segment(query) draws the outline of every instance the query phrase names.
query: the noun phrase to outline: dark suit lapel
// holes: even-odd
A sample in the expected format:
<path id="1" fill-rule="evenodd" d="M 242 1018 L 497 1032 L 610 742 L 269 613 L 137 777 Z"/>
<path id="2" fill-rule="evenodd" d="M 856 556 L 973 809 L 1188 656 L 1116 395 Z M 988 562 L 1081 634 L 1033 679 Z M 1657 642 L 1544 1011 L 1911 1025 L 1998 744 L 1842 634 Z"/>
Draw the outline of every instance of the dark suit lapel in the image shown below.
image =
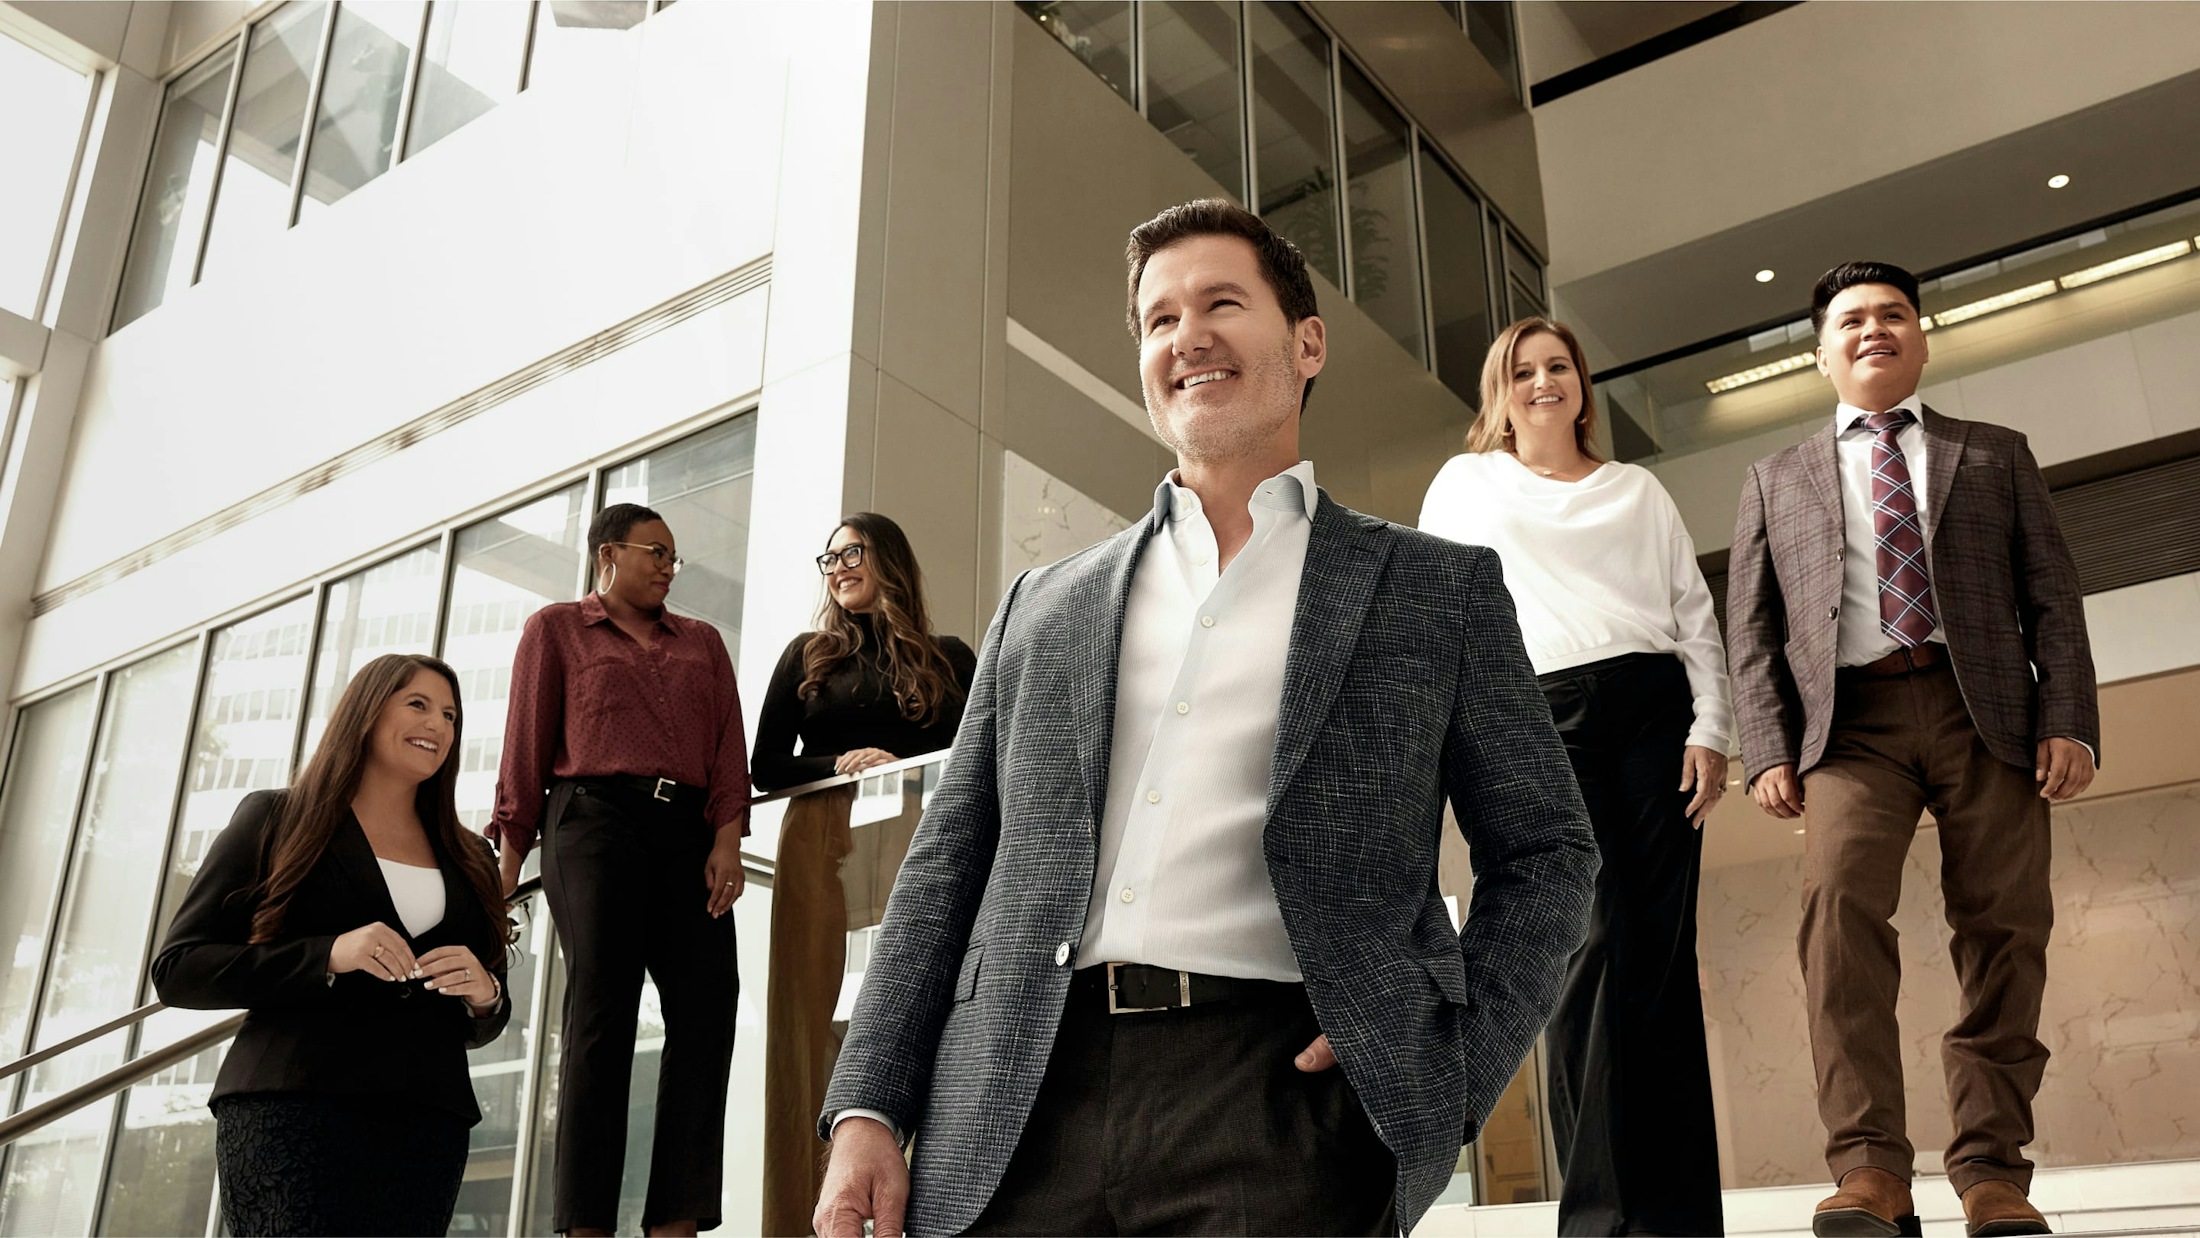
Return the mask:
<path id="1" fill-rule="evenodd" d="M 1968 424 L 1944 417 L 1928 406 L 1921 406 L 1923 410 L 1922 427 L 1926 442 L 1927 466 L 1924 541 L 1930 549 L 1952 487 L 1952 482 L 1967 438 Z"/>
<path id="2" fill-rule="evenodd" d="M 1844 520 L 1834 428 L 1830 424 L 1800 444 L 1799 455 L 1805 474 L 1825 509 L 1830 512 L 1837 526 Z"/>
<path id="3" fill-rule="evenodd" d="M 1389 539 L 1380 535 L 1385 523 L 1338 506 L 1323 492 L 1316 510 L 1296 605 L 1285 672 L 1267 806 L 1271 816 L 1332 709 L 1391 548 Z"/>
<path id="4" fill-rule="evenodd" d="M 372 917 L 404 935 L 405 931 L 390 895 L 389 889 L 370 844 L 355 816 L 346 809 L 327 844 L 326 858 L 334 867 L 339 878 L 351 888 L 359 906 L 370 911 Z"/>
<path id="5" fill-rule="evenodd" d="M 1068 666 L 1097 672 L 1089 682 L 1098 686 L 1099 692 L 1076 695 L 1071 704 L 1080 711 L 1075 721 L 1079 743 L 1078 758 L 1092 818 L 1096 824 L 1104 808 L 1121 645 L 1129 592 L 1137 565 L 1149 540 L 1161 531 L 1164 519 L 1159 500 L 1140 528 L 1112 539 L 1078 585 L 1078 592 L 1067 608 L 1072 615 L 1107 616 L 1107 622 L 1087 624 L 1067 634 L 1071 644 Z"/>

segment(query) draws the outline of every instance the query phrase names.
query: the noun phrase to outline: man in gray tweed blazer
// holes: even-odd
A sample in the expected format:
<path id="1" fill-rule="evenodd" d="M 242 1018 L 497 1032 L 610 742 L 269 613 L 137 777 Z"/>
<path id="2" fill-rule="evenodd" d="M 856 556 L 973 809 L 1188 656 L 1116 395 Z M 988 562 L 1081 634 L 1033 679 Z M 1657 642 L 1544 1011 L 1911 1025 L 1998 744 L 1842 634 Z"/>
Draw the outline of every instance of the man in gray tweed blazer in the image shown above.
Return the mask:
<path id="1" fill-rule="evenodd" d="M 1013 582 L 986 638 L 952 758 L 901 869 L 819 1123 L 833 1150 L 815 1221 L 820 1235 L 924 1233 L 1389 1233 L 1413 1226 L 1437 1196 L 1553 1007 L 1566 960 L 1582 939 L 1598 854 L 1579 794 L 1525 654 L 1495 555 L 1347 511 L 1321 494 L 1299 452 L 1298 421 L 1327 344 L 1302 256 L 1256 217 L 1221 200 L 1175 206 L 1131 234 L 1130 315 L 1150 418 L 1180 459 L 1140 526 Z M 1435 881 L 1447 797 L 1468 840 L 1477 882 L 1463 929 L 1455 930 Z"/>
<path id="2" fill-rule="evenodd" d="M 1812 292 L 1818 363 L 1841 401 L 1831 426 L 1750 469 L 1729 559 L 1728 656 L 1752 795 L 1769 815 L 1807 822 L 1799 944 L 1828 1164 L 1838 1186 L 1813 1217 L 1817 1235 L 1915 1234 L 1896 999 L 1901 977 L 1893 916 L 1906 854 L 1925 810 L 1935 815 L 1961 1012 L 1942 1042 L 1954 1134 L 1944 1158 L 1974 1236 L 2048 1232 L 2026 1197 L 2032 1166 L 2023 1154 L 2048 1051 L 2037 1039 L 2051 921 L 2049 804 L 2082 792 L 2094 776 L 2100 740 L 2095 681 L 2077 575 L 2025 436 L 2002 427 L 1940 416 L 1916 394 L 1928 353 L 1915 276 L 1888 263 L 1854 262 L 1828 271 Z"/>

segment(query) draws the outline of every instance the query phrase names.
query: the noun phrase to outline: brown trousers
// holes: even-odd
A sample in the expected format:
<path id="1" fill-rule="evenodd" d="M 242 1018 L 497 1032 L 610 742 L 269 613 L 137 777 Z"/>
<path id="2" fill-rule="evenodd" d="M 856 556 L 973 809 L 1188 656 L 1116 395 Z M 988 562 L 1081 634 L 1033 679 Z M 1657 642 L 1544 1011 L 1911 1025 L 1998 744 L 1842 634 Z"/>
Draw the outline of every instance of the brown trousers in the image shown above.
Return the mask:
<path id="1" fill-rule="evenodd" d="M 1901 1043 L 1896 1012 L 1901 967 L 1892 918 L 1901 892 L 1904 860 L 1923 812 L 1931 811 L 1939 827 L 1942 884 L 1961 1010 L 1941 1043 L 1954 1136 L 1944 1155 L 1951 1184 L 1959 1193 L 1981 1180 L 2003 1179 L 2028 1189 L 2033 1167 L 2021 1151 L 2033 1136 L 2032 1103 L 2049 1053 L 2037 1038 L 2051 918 L 2049 811 L 2030 770 L 2010 765 L 1989 754 L 1974 727 L 1952 670 L 1943 663 L 1905 676 L 1879 679 L 1840 677 L 1831 737 L 1822 761 L 1803 776 L 1807 826 L 1799 949 L 1806 987 L 1820 1114 L 1828 1132 L 1827 1163 L 1836 1181 L 1847 1171 L 1867 1164 L 1909 1179 L 1915 1155 L 1906 1135 Z"/>
<path id="2" fill-rule="evenodd" d="M 766 1238 L 802 1238 L 813 1233 L 811 1220 L 822 1186 L 824 1145 L 815 1130 L 841 1040 L 831 1020 L 844 974 L 849 918 L 840 870 L 851 849 L 850 815 L 856 788 L 842 787 L 790 800 L 782 824 L 772 889 L 770 961 L 767 984 L 762 1231 Z"/>

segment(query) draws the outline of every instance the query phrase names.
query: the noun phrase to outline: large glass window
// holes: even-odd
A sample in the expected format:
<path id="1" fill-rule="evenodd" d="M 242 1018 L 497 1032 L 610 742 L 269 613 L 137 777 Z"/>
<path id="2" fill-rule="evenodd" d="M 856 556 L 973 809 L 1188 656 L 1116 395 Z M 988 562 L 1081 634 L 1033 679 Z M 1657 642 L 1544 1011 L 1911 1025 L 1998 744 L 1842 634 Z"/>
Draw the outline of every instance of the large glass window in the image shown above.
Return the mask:
<path id="1" fill-rule="evenodd" d="M 405 154 L 409 156 L 425 149 L 512 96 L 520 85 L 531 9 L 527 0 L 467 0 L 434 4 L 431 9 Z"/>
<path id="2" fill-rule="evenodd" d="M 1510 0 L 1463 0 L 1458 5 L 1463 26 L 1471 41 L 1505 82 L 1516 97 L 1521 94 L 1516 53 L 1512 5 Z"/>
<path id="3" fill-rule="evenodd" d="M 458 531 L 455 539 L 452 583 L 442 656 L 460 676 L 466 723 L 456 795 L 462 821 L 477 832 L 485 828 L 492 813 L 506 721 L 513 654 L 526 619 L 547 604 L 574 599 L 580 579 L 585 528 L 585 487 L 578 484 Z"/>
<path id="4" fill-rule="evenodd" d="M 424 14 L 422 0 L 343 0 L 338 10 L 316 116 L 300 205 L 301 219 L 322 204 L 333 203 L 388 170 L 394 161 L 403 90 Z"/>
<path id="5" fill-rule="evenodd" d="M 557 82 L 599 76 L 623 51 L 618 35 L 645 20 L 649 6 L 647 0 L 538 0 L 526 83 L 530 89 Z"/>
<path id="6" fill-rule="evenodd" d="M 1493 336 L 1489 313 L 1488 278 L 1480 201 L 1426 148 L 1420 152 L 1422 200 L 1425 211 L 1434 362 L 1439 379 L 1470 405 L 1479 405 L 1480 367 Z"/>
<path id="7" fill-rule="evenodd" d="M 143 661 L 110 676 L 84 808 L 68 873 L 45 995 L 38 1016 L 34 1048 L 70 1038 L 136 1005 L 155 887 L 189 718 L 199 647 L 192 642 Z M 0 1233 L 87 1233 L 98 1196 L 98 1179 L 115 1105 L 111 1101 L 91 1106 L 33 1133 L 13 1147 L 0 1195 L 27 1203 L 35 1198 L 37 1217 L 9 1212 L 0 1223 Z M 117 1032 L 32 1070 L 23 1104 L 40 1103 L 121 1064 L 128 1032 Z"/>
<path id="8" fill-rule="evenodd" d="M 291 222 L 292 185 L 312 78 L 322 39 L 327 0 L 292 0 L 252 29 L 201 269 L 202 276 L 259 248 Z"/>
<path id="9" fill-rule="evenodd" d="M 1019 0 L 1019 7 L 1036 19 L 1043 29 L 1086 64 L 1125 101 L 1137 106 L 1132 5 L 1128 0 Z"/>
<path id="10" fill-rule="evenodd" d="M 637 502 L 658 511 L 672 530 L 685 563 L 667 603 L 674 611 L 708 620 L 721 631 L 730 654 L 739 648 L 755 444 L 755 418 L 740 417 L 672 444 L 605 473 L 603 503 Z"/>
<path id="11" fill-rule="evenodd" d="M 233 74 L 237 46 L 233 43 L 174 81 L 168 89 L 132 238 L 115 319 L 116 330 L 161 304 L 167 296 L 189 286 L 195 277 L 195 262 L 211 196 L 223 114 Z"/>
<path id="12" fill-rule="evenodd" d="M 156 940 L 165 930 L 215 836 L 228 825 L 238 803 L 251 791 L 287 786 L 292 765 L 314 612 L 310 595 L 214 631 L 198 705 L 198 719 L 187 760 L 181 806 L 159 904 Z M 125 1092 L 123 1125 L 114 1155 L 109 1211 L 126 1220 L 109 1220 L 109 1233 L 200 1233 L 211 1206 L 214 1179 L 212 1118 L 206 1106 L 226 1044 L 209 1050 Z M 145 1021 L 139 1034 L 142 1046 L 161 1046 L 226 1017 L 225 1012 L 166 1010 Z"/>
<path id="13" fill-rule="evenodd" d="M 307 731 L 297 759 L 300 767 L 313 750 L 353 674 L 371 660 L 387 653 L 432 653 L 442 573 L 440 546 L 432 543 L 331 583 L 326 590 L 308 709 Z"/>
<path id="14" fill-rule="evenodd" d="M 495 1040 L 469 1054 L 474 1090 L 484 1117 L 470 1132 L 469 1161 L 450 1230 L 454 1234 L 508 1234 L 514 1181 L 519 1165 L 519 1140 L 528 1093 L 529 1069 L 540 1030 L 533 1020 L 534 998 L 545 958 L 555 949 L 555 936 L 543 895 L 536 894 L 514 913 L 520 928 L 520 939 L 512 946 L 505 985 L 513 1010 L 505 1031 Z M 550 1179 L 548 1159 L 539 1163 L 539 1178 Z M 550 1008 L 552 1022 L 560 1016 L 558 1008 Z"/>
<path id="15" fill-rule="evenodd" d="M 1208 0 L 1153 0 L 1141 8 L 1148 120 L 1240 201 L 1245 202 L 1239 4 Z"/>
<path id="16" fill-rule="evenodd" d="M 97 690 L 91 683 L 21 710 L 4 787 L 0 787 L 0 1056 L 11 1059 L 22 1051 L 72 822 L 88 757 Z"/>
<path id="17" fill-rule="evenodd" d="M 0 34 L 0 115 L 7 127 L 4 175 L 0 175 L 0 308 L 36 320 L 55 239 L 64 213 L 90 85 L 89 79 L 5 34 Z"/>
<path id="18" fill-rule="evenodd" d="M 1506 278 L 1510 292 L 1511 313 L 1514 319 L 1531 316 L 1541 316 L 1547 314 L 1541 264 L 1527 249 L 1522 241 L 1507 228 L 1504 233 Z"/>
<path id="19" fill-rule="evenodd" d="M 1298 245 L 1311 267 L 1342 286 L 1333 142 L 1330 39 L 1294 5 L 1263 0 L 1248 6 L 1253 57 L 1258 212 L 1277 231 Z"/>
<path id="20" fill-rule="evenodd" d="M 1342 121 L 1348 182 L 1352 298 L 1417 360 L 1425 360 L 1419 249 L 1419 231 L 1413 181 L 1413 136 L 1411 126 L 1349 59 L 1342 66 Z"/>

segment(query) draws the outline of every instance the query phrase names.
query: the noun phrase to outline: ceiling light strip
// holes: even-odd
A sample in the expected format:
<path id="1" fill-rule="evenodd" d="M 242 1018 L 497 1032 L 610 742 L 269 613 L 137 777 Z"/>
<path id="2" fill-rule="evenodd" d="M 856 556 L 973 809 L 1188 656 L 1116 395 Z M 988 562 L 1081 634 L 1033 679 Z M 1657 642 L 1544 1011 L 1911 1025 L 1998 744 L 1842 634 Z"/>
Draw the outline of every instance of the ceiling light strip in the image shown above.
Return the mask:
<path id="1" fill-rule="evenodd" d="M 2004 309 L 2052 295 L 2059 290 L 2056 280 L 2048 279 L 2007 292 L 1942 311 L 1930 316 L 1934 327 L 1946 327 Z"/>
<path id="2" fill-rule="evenodd" d="M 2071 289 L 2091 284 L 2188 255 L 2193 251 L 2193 241 L 2180 240 L 2175 242 L 2146 250 L 2065 275 L 2059 281 L 2063 289 Z"/>
<path id="3" fill-rule="evenodd" d="M 1711 394 L 1717 394 L 1766 379 L 1799 370 L 1815 363 L 1815 352 L 1804 352 L 1777 361 L 1754 367 L 1723 377 L 1707 381 L 1705 385 Z"/>

